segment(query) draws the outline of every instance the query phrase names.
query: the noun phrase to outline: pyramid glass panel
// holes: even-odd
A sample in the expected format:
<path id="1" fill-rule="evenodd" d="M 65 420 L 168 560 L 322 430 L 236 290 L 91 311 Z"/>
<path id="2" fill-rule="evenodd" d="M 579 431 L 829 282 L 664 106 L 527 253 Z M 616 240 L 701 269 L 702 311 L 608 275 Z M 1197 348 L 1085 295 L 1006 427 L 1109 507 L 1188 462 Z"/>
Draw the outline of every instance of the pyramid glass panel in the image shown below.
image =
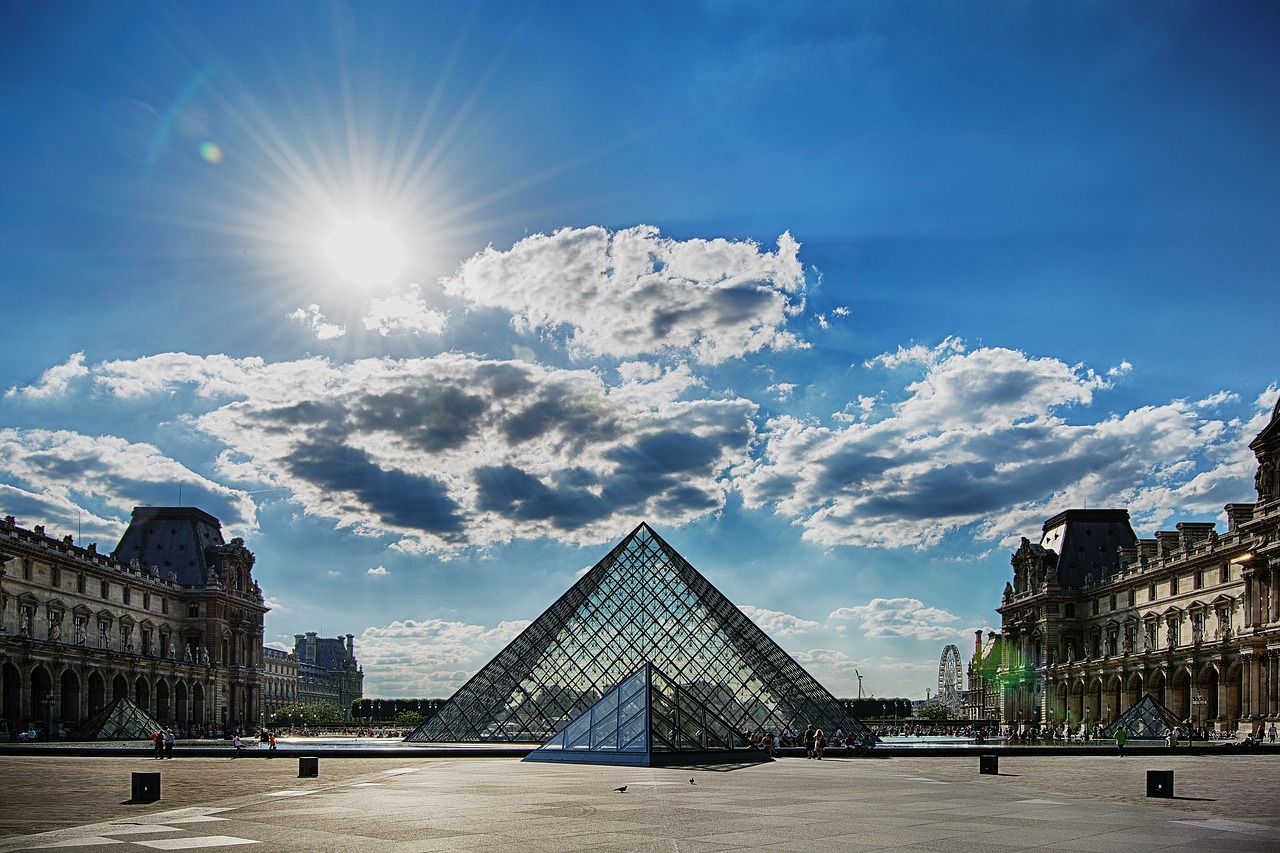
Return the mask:
<path id="1" fill-rule="evenodd" d="M 439 711 L 406 739 L 412 742 L 546 742 L 650 661 L 674 689 L 658 691 L 675 701 L 672 717 L 664 718 L 674 738 L 698 737 L 698 725 L 687 730 L 677 696 L 686 695 L 724 722 L 724 730 L 742 732 L 798 731 L 812 723 L 832 732 L 838 728 L 859 736 L 870 733 L 822 686 L 647 525 L 641 524 L 468 682 Z M 635 689 L 619 691 L 619 749 L 625 748 L 636 736 L 633 723 Z"/>
<path id="2" fill-rule="evenodd" d="M 1143 697 L 1103 730 L 1103 737 L 1113 738 L 1120 727 L 1124 729 L 1128 738 L 1138 740 L 1163 740 L 1173 729 L 1182 725 L 1174 713 L 1148 694 Z"/>
<path id="3" fill-rule="evenodd" d="M 95 714 L 79 726 L 70 736 L 71 740 L 80 741 L 103 740 L 147 740 L 163 728 L 158 722 L 127 697 L 121 697 Z"/>
<path id="4" fill-rule="evenodd" d="M 769 760 L 765 752 L 751 749 L 748 739 L 647 662 L 643 667 L 527 757 L 527 761 L 566 761 L 582 763 L 653 765 L 757 762 Z M 590 743 L 578 735 L 589 722 L 591 732 Z M 626 700 L 622 700 L 621 693 L 632 693 Z"/>

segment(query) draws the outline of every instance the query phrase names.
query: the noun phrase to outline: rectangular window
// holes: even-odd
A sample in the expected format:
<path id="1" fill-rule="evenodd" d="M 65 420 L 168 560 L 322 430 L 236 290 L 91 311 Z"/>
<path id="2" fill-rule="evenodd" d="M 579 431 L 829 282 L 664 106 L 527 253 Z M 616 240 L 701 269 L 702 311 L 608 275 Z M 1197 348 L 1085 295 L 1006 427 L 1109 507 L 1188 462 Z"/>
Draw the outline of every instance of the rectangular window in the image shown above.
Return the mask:
<path id="1" fill-rule="evenodd" d="M 1193 588 L 1197 590 L 1203 588 L 1203 570 L 1197 570 L 1193 576 Z"/>
<path id="2" fill-rule="evenodd" d="M 22 574 L 24 580 L 31 580 L 32 576 L 32 564 L 30 560 L 24 559 L 22 562 Z"/>
<path id="3" fill-rule="evenodd" d="M 1127 603 L 1129 607 L 1134 607 L 1136 604 L 1136 590 L 1130 589 L 1128 592 L 1128 599 Z"/>
<path id="4" fill-rule="evenodd" d="M 1220 583 L 1226 583 L 1230 582 L 1230 563 L 1224 563 L 1221 568 L 1220 573 Z"/>
<path id="5" fill-rule="evenodd" d="M 56 565 L 50 567 L 50 585 L 55 588 L 60 586 L 60 568 Z"/>
<path id="6" fill-rule="evenodd" d="M 86 577 L 82 574 L 77 574 L 77 592 L 83 595 L 86 591 Z"/>
<path id="7" fill-rule="evenodd" d="M 108 623 L 104 621 L 100 621 L 98 626 L 99 630 L 99 649 L 110 649 L 109 637 L 108 630 L 109 630 Z"/>
<path id="8" fill-rule="evenodd" d="M 1075 611 L 1075 607 L 1074 603 L 1065 603 L 1065 609 L 1064 614 L 1065 618 L 1075 618 L 1076 614 Z"/>
<path id="9" fill-rule="evenodd" d="M 1151 602 L 1155 601 L 1157 598 L 1157 586 L 1154 582 L 1150 584 L 1148 592 L 1148 601 Z"/>
<path id="10" fill-rule="evenodd" d="M 143 597 L 143 608 L 149 610 L 151 605 L 151 598 L 149 592 L 144 592 Z"/>
<path id="11" fill-rule="evenodd" d="M 1178 577 L 1175 575 L 1170 578 L 1170 594 L 1175 596 L 1178 592 Z"/>
<path id="12" fill-rule="evenodd" d="M 131 603 L 131 589 L 125 585 L 122 590 L 123 603 L 127 605 Z"/>
<path id="13" fill-rule="evenodd" d="M 162 596 L 160 600 L 161 611 L 164 615 L 168 613 L 168 604 L 167 597 Z"/>
<path id="14" fill-rule="evenodd" d="M 188 606 L 188 616 L 194 618 L 200 616 L 199 603 L 193 603 Z"/>
<path id="15" fill-rule="evenodd" d="M 109 583 L 104 580 L 100 582 L 100 597 L 103 599 L 109 599 Z"/>
<path id="16" fill-rule="evenodd" d="M 1109 602 L 1110 610 L 1114 612 L 1117 608 L 1117 597 L 1114 593 L 1110 597 Z"/>
<path id="17" fill-rule="evenodd" d="M 1091 609 L 1092 615 L 1098 615 L 1100 610 L 1098 598 L 1091 601 Z"/>

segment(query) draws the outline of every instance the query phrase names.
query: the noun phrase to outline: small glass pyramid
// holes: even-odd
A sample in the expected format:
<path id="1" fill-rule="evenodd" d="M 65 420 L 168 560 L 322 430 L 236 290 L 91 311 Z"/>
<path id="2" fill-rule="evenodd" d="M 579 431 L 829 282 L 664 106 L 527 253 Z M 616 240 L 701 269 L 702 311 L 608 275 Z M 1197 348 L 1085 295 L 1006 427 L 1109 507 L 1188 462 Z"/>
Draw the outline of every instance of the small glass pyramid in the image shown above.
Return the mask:
<path id="1" fill-rule="evenodd" d="M 405 739 L 409 742 L 493 742 L 542 744 L 558 734 L 648 662 L 682 692 L 736 732 L 795 734 L 812 724 L 832 733 L 841 728 L 847 735 L 868 737 L 871 733 L 791 657 L 646 524 L 641 524 L 453 695 L 439 711 Z"/>
<path id="2" fill-rule="evenodd" d="M 1149 694 L 1145 694 L 1143 697 L 1103 730 L 1103 737 L 1113 738 L 1118 728 L 1124 728 L 1128 738 L 1137 740 L 1146 739 L 1156 740 L 1165 738 L 1172 729 L 1181 725 L 1175 714 Z"/>
<path id="3" fill-rule="evenodd" d="M 751 750 L 747 738 L 652 665 L 646 663 L 524 760 L 652 766 L 733 761 L 767 761 L 769 756 L 761 750 Z"/>
<path id="4" fill-rule="evenodd" d="M 75 741 L 110 740 L 149 740 L 155 733 L 164 727 L 126 696 L 122 696 L 85 721 L 70 734 L 69 739 Z"/>

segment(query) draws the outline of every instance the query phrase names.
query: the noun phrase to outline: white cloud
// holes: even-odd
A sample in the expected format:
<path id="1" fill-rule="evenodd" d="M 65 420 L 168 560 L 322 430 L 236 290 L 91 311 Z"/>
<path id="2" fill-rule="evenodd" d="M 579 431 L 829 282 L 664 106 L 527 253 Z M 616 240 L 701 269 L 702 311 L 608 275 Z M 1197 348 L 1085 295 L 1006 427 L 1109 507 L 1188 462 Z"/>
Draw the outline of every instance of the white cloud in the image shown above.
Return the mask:
<path id="1" fill-rule="evenodd" d="M 874 598 L 868 604 L 839 608 L 830 614 L 829 619 L 857 621 L 866 637 L 908 637 L 929 641 L 954 638 L 968 634 L 968 630 L 960 629 L 949 623 L 959 622 L 959 618 L 945 610 L 926 606 L 920 600 L 913 598 Z"/>
<path id="2" fill-rule="evenodd" d="M 777 350 L 805 346 L 785 328 L 789 318 L 803 311 L 804 273 L 798 258 L 799 245 L 788 233 L 780 236 L 776 253 L 765 252 L 755 243 L 720 239 L 677 241 L 660 237 L 658 229 L 643 225 L 612 233 L 601 227 L 560 230 L 551 235 L 534 234 L 504 252 L 491 248 L 462 263 L 456 274 L 442 282 L 445 292 L 479 306 L 500 308 L 512 313 L 517 330 L 551 334 L 567 328 L 569 348 L 585 354 L 623 357 L 670 352 L 687 352 L 696 360 L 712 364 L 769 348 Z"/>
<path id="3" fill-rule="evenodd" d="M 66 363 L 46 369 L 37 384 L 20 388 L 12 387 L 7 390 L 5 396 L 21 396 L 36 400 L 57 397 L 65 394 L 74 379 L 87 376 L 89 372 L 84 363 L 85 357 L 83 352 L 78 352 L 69 357 Z"/>
<path id="4" fill-rule="evenodd" d="M 373 696 L 446 698 L 529 625 L 528 621 L 505 621 L 492 628 L 455 621 L 431 619 L 395 621 L 385 626 L 368 628 L 358 637 L 356 651 L 366 673 L 365 693 Z"/>
<path id="5" fill-rule="evenodd" d="M 391 575 L 390 571 L 383 566 L 379 565 L 379 566 L 366 570 L 368 575 L 381 577 Z"/>
<path id="6" fill-rule="evenodd" d="M 147 443 L 136 443 L 114 436 L 91 436 L 69 431 L 27 430 L 0 428 L 0 476 L 4 477 L 11 495 L 23 494 L 22 500 L 6 500 L 7 506 L 22 505 L 40 510 L 41 521 L 78 527 L 95 536 L 119 537 L 133 507 L 146 504 L 164 504 L 178 499 L 179 489 L 187 505 L 199 505 L 221 518 L 228 529 L 237 529 L 240 535 L 256 530 L 256 508 L 248 494 L 206 479 Z"/>
<path id="7" fill-rule="evenodd" d="M 860 416 L 834 415 L 838 428 L 790 417 L 773 418 L 762 431 L 762 452 L 734 476 L 748 508 L 770 506 L 781 515 L 800 521 L 808 539 L 824 544 L 925 548 L 938 544 L 948 532 L 971 524 L 980 536 L 999 540 L 1012 536 L 1068 505 L 1129 505 L 1154 520 L 1161 513 L 1206 508 L 1239 499 L 1238 489 L 1248 476 L 1247 428 L 1206 418 L 1196 407 L 1179 401 L 1079 425 L 1066 421 L 1063 411 L 1088 406 L 1107 383 L 1091 370 L 1005 349 L 983 348 L 969 352 L 960 340 L 948 339 L 937 347 L 914 346 L 871 360 L 870 366 L 917 372 L 905 382 L 906 397 L 885 407 L 865 395 L 854 406 Z"/>
<path id="8" fill-rule="evenodd" d="M 426 305 L 422 299 L 419 286 L 413 283 L 405 293 L 395 293 L 387 297 L 371 299 L 363 319 L 364 327 L 385 337 L 399 333 L 406 333 L 421 336 L 443 334 L 448 323 L 448 314 Z"/>
<path id="9" fill-rule="evenodd" d="M 318 340 L 322 341 L 335 339 L 346 334 L 346 327 L 328 322 L 325 315 L 321 313 L 318 304 L 312 304 L 303 308 L 299 308 L 287 315 L 288 319 L 296 321 L 311 330 Z"/>
<path id="10" fill-rule="evenodd" d="M 222 445 L 216 463 L 220 470 L 289 489 L 308 515 L 330 518 L 358 534 L 398 536 L 396 547 L 410 552 L 439 551 L 545 535 L 582 543 L 604 541 L 642 517 L 659 516 L 674 526 L 722 508 L 727 498 L 726 471 L 746 460 L 754 435 L 755 405 L 741 398 L 700 399 L 700 382 L 683 364 L 669 369 L 623 369 L 620 383 L 609 386 L 597 370 L 558 370 L 522 361 L 497 361 L 449 352 L 429 359 L 365 359 L 342 365 L 316 358 L 281 363 L 169 354 L 97 366 L 98 385 L 125 399 L 194 390 L 192 424 Z"/>
<path id="11" fill-rule="evenodd" d="M 794 636 L 817 628 L 819 623 L 782 612 L 746 605 L 742 605 L 738 608 L 769 635 L 774 639 Z"/>

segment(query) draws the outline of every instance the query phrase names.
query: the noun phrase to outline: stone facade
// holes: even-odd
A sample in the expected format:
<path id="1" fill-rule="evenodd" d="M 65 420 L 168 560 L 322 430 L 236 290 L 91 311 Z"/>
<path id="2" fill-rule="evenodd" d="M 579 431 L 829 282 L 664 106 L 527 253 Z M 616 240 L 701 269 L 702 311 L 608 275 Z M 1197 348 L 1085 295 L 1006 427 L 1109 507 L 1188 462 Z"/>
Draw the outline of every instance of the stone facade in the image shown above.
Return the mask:
<path id="1" fill-rule="evenodd" d="M 262 711 L 265 721 L 270 722 L 274 714 L 282 708 L 299 703 L 299 667 L 298 662 L 293 653 L 270 647 L 263 647 L 262 652 Z"/>
<path id="2" fill-rule="evenodd" d="M 1092 725 L 1112 721 L 1148 693 L 1185 721 L 1223 731 L 1248 732 L 1280 718 L 1277 689 L 1280 672 L 1280 402 L 1269 424 L 1249 446 L 1257 458 L 1256 502 L 1226 505 L 1227 530 L 1220 534 L 1213 523 L 1182 522 L 1150 539 L 1137 538 L 1125 509 L 1068 510 L 1046 521 L 1037 543 L 1024 538 L 1012 558 L 1013 580 L 1006 585 L 1000 608 L 1002 627 L 994 689 L 999 693 L 999 718 L 1006 724 Z"/>
<path id="3" fill-rule="evenodd" d="M 354 654 L 354 635 L 348 634 L 343 638 L 319 638 L 316 632 L 295 635 L 295 648 L 293 654 L 299 667 L 298 690 L 298 702 L 303 704 L 328 703 L 341 708 L 347 722 L 352 720 L 351 709 L 353 702 L 363 698 L 363 671 Z"/>
<path id="4" fill-rule="evenodd" d="M 98 553 L 96 544 L 78 547 L 71 536 L 47 536 L 44 527 L 22 528 L 11 515 L 0 522 L 0 727 L 0 736 L 33 726 L 45 737 L 71 729 L 115 699 L 126 695 L 159 721 L 193 735 L 256 727 L 260 714 L 260 672 L 264 614 L 268 611 L 252 572 L 255 558 L 240 539 L 224 542 L 219 520 L 195 508 L 137 507 L 117 549 L 110 555 Z"/>

